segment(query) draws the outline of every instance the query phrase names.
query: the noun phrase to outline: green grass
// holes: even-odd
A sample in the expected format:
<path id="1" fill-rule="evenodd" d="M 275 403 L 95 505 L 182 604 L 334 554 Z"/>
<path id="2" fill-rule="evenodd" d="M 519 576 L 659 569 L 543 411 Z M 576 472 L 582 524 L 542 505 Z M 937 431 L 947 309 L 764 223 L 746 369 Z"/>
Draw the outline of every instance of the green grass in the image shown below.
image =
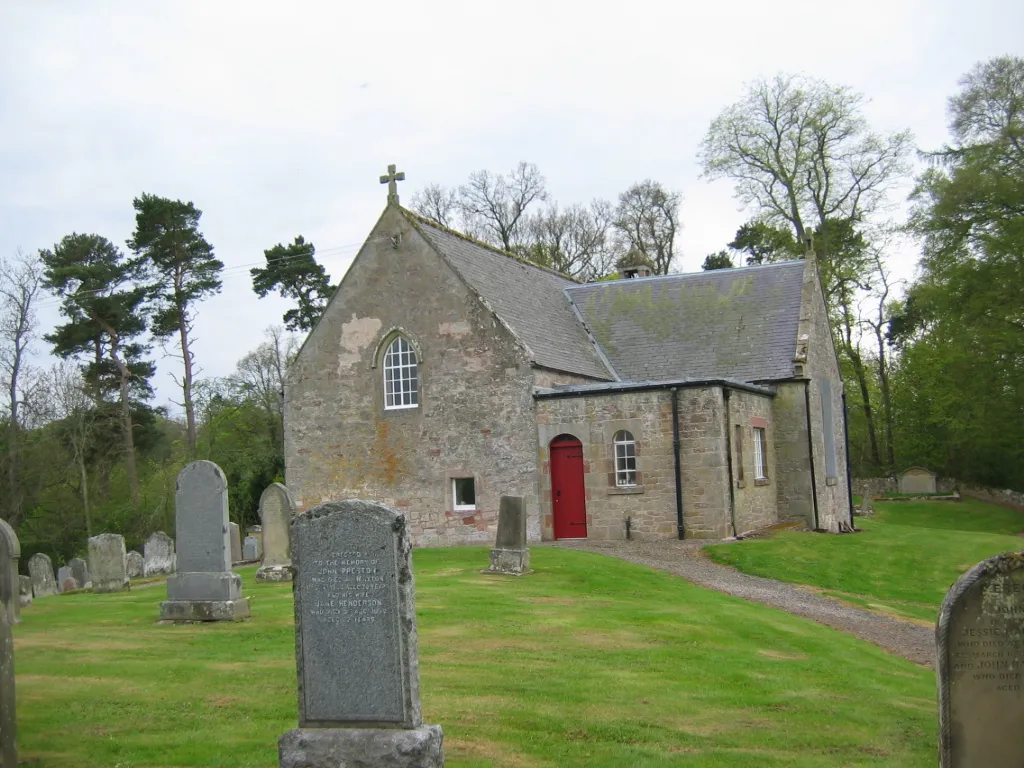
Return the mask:
<path id="1" fill-rule="evenodd" d="M 936 727 L 933 673 L 831 629 L 772 609 L 696 587 L 667 574 L 589 553 L 537 547 L 533 553 L 534 575 L 513 580 L 479 574 L 487 556 L 484 547 L 416 551 L 421 677 L 425 721 L 443 725 L 449 768 L 659 768 L 671 766 L 934 766 Z M 276 738 L 297 724 L 290 586 L 253 583 L 253 568 L 242 569 L 246 594 L 253 595 L 253 620 L 241 624 L 158 626 L 154 623 L 164 591 L 159 585 L 120 595 L 79 594 L 36 601 L 15 629 L 20 745 L 25 765 L 75 767 L 277 766 Z"/>
<path id="2" fill-rule="evenodd" d="M 933 622 L 947 590 L 958 577 L 977 562 L 1000 553 L 1024 548 L 1024 540 L 1014 535 L 1024 529 L 1024 516 L 1020 512 L 969 499 L 959 502 L 875 502 L 876 514 L 871 518 L 858 518 L 862 532 L 855 535 L 835 536 L 785 530 L 772 538 L 705 548 L 713 559 L 748 573 L 816 587 L 856 605 L 919 620 Z"/>

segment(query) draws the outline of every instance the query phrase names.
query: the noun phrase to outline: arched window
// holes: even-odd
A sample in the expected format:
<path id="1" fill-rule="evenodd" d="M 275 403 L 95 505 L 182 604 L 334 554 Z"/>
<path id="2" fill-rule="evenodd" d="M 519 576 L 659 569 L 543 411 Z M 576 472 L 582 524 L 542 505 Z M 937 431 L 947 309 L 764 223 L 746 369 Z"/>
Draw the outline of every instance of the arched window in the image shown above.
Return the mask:
<path id="1" fill-rule="evenodd" d="M 615 467 L 616 487 L 629 487 L 636 486 L 637 471 L 636 458 L 636 444 L 632 433 L 625 431 L 619 431 L 614 435 Z"/>
<path id="2" fill-rule="evenodd" d="M 419 389 L 417 355 L 405 337 L 397 336 L 386 349 L 383 362 L 385 409 L 395 409 L 414 408 L 418 406 L 418 395 Z"/>

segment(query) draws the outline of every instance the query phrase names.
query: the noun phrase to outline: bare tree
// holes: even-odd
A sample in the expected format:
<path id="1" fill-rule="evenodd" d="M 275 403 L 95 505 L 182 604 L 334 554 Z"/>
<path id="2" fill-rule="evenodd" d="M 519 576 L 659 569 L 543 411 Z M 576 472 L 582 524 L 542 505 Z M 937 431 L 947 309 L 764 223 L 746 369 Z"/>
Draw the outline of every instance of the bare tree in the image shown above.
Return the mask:
<path id="1" fill-rule="evenodd" d="M 71 450 L 73 470 L 77 480 L 87 535 L 92 536 L 92 522 L 87 463 L 87 456 L 91 448 L 96 412 L 95 405 L 78 366 L 70 361 L 64 360 L 52 367 L 45 378 L 49 415 L 52 420 L 60 422 L 61 430 L 65 443 Z"/>
<path id="2" fill-rule="evenodd" d="M 563 210 L 553 204 L 530 217 L 527 229 L 529 244 L 522 247 L 523 254 L 533 262 L 583 281 L 594 280 L 608 273 L 612 268 L 615 256 L 610 232 L 615 213 L 609 201 L 596 199 L 588 206 L 574 204 Z"/>
<path id="3" fill-rule="evenodd" d="M 471 173 L 467 184 L 460 186 L 458 192 L 458 205 L 465 227 L 469 234 L 509 251 L 526 239 L 526 212 L 530 205 L 547 199 L 546 182 L 535 164 L 520 162 L 507 177 L 484 170 Z"/>
<path id="4" fill-rule="evenodd" d="M 622 251 L 636 250 L 653 265 L 656 274 L 668 274 L 675 258 L 675 242 L 680 227 L 680 216 L 681 194 L 647 178 L 647 180 L 633 185 L 620 195 L 615 214 L 614 225 Z"/>
<path id="5" fill-rule="evenodd" d="M 457 218 L 458 210 L 457 190 L 445 188 L 437 184 L 429 184 L 423 190 L 417 191 L 411 197 L 411 209 L 423 216 L 449 229 L 456 229 L 458 224 Z"/>
<path id="6" fill-rule="evenodd" d="M 257 404 L 266 412 L 271 443 L 278 446 L 283 438 L 283 395 L 284 383 L 289 367 L 298 354 L 299 340 L 293 335 L 287 334 L 281 326 L 271 326 L 264 331 L 267 340 L 239 360 L 234 373 L 228 379 L 229 384 L 241 397 L 250 399 Z"/>

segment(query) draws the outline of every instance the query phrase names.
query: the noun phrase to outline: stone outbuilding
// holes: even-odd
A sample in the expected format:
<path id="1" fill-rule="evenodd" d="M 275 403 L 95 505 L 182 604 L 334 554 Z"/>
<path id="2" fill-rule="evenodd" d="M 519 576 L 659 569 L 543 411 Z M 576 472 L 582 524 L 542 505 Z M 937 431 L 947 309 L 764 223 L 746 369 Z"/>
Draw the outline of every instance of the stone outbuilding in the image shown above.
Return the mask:
<path id="1" fill-rule="evenodd" d="M 852 519 L 842 383 L 813 252 L 805 260 L 689 274 L 650 276 L 582 284 L 461 235 L 400 207 L 395 194 L 377 222 L 319 322 L 307 338 L 285 384 L 285 478 L 299 512 L 328 501 L 354 497 L 383 501 L 408 511 L 418 545 L 493 542 L 501 495 L 524 497 L 530 541 L 577 538 L 729 537 L 788 520 L 833 533 L 848 529 Z"/>

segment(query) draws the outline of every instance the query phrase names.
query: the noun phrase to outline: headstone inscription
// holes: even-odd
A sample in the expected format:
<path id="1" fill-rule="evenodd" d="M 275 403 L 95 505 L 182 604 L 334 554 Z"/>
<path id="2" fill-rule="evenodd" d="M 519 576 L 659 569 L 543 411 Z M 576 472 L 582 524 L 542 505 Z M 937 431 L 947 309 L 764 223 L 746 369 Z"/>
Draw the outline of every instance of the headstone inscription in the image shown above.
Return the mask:
<path id="1" fill-rule="evenodd" d="M 237 523 L 230 523 L 230 558 L 232 563 L 242 562 L 242 545 L 241 541 L 240 528 Z"/>
<path id="2" fill-rule="evenodd" d="M 955 583 L 944 600 L 936 626 L 937 666 L 939 693 L 940 760 L 941 768 L 971 768 L 978 766 L 997 768 L 1017 768 L 1024 764 L 1024 694 L 1024 552 L 1010 552 L 989 559 L 975 566 Z"/>
<path id="3" fill-rule="evenodd" d="M 20 575 L 19 578 L 19 587 L 20 607 L 24 608 L 30 606 L 33 601 L 32 581 L 30 576 Z"/>
<path id="4" fill-rule="evenodd" d="M 271 581 L 288 581 L 292 580 L 290 548 L 290 525 L 294 512 L 294 504 L 286 487 L 279 483 L 274 483 L 267 487 L 261 496 L 259 509 L 261 518 L 263 553 L 262 564 L 256 575 L 256 580 Z"/>
<path id="5" fill-rule="evenodd" d="M 176 497 L 177 572 L 167 578 L 167 600 L 161 603 L 161 620 L 175 622 L 240 620 L 250 617 L 249 601 L 241 596 L 241 576 L 231 571 L 228 514 L 228 494 L 225 475 L 217 465 L 208 461 L 195 461 L 185 466 L 178 475 Z"/>
<path id="6" fill-rule="evenodd" d="M 91 582 L 86 561 L 80 558 L 74 558 L 67 562 L 72 574 L 80 588 L 91 588 Z"/>
<path id="7" fill-rule="evenodd" d="M 175 544 L 173 539 L 161 530 L 152 534 L 144 545 L 144 576 L 153 576 L 169 574 L 175 572 Z"/>
<path id="8" fill-rule="evenodd" d="M 529 550 L 527 546 L 527 515 L 523 497 L 501 496 L 499 507 L 499 522 L 495 548 L 490 551 L 490 565 L 486 573 L 509 575 L 520 575 L 529 572 Z"/>
<path id="9" fill-rule="evenodd" d="M 28 559 L 28 568 L 32 581 L 33 595 L 37 599 L 57 594 L 57 585 L 55 580 L 54 571 L 51 559 L 45 553 L 37 553 Z"/>
<path id="10" fill-rule="evenodd" d="M 8 612 L 0 605 L 0 768 L 16 768 L 18 761 L 16 738 L 14 655 L 13 639 Z M 11 566 L 13 559 L 13 550 L 7 537 L 0 535 L 0 596 L 11 594 L 17 596 L 18 588 L 13 582 Z"/>
<path id="11" fill-rule="evenodd" d="M 126 569 L 129 580 L 142 578 L 144 574 L 144 559 L 142 554 L 133 550 L 127 553 L 126 558 Z"/>
<path id="12" fill-rule="evenodd" d="M 7 580 L 9 594 L 0 596 L 0 605 L 6 605 L 9 623 L 12 626 L 20 622 L 20 612 L 21 602 L 19 594 L 20 590 L 20 580 L 18 572 L 18 567 L 21 551 L 20 542 L 13 528 L 4 520 L 0 518 L 0 538 L 5 541 L 9 558 Z"/>
<path id="13" fill-rule="evenodd" d="M 422 724 L 419 691 L 418 656 L 410 536 L 405 515 L 397 509 L 368 501 L 350 500 L 323 504 L 295 517 L 291 523 L 299 708 L 299 727 L 279 739 L 280 768 L 325 768 L 331 766 L 410 768 L 433 768 L 443 765 L 442 727 Z"/>
<path id="14" fill-rule="evenodd" d="M 124 591 L 131 588 L 127 572 L 125 541 L 122 535 L 110 533 L 105 533 L 88 538 L 88 548 L 89 570 L 92 581 L 92 592 L 97 593 L 111 593 Z"/>

